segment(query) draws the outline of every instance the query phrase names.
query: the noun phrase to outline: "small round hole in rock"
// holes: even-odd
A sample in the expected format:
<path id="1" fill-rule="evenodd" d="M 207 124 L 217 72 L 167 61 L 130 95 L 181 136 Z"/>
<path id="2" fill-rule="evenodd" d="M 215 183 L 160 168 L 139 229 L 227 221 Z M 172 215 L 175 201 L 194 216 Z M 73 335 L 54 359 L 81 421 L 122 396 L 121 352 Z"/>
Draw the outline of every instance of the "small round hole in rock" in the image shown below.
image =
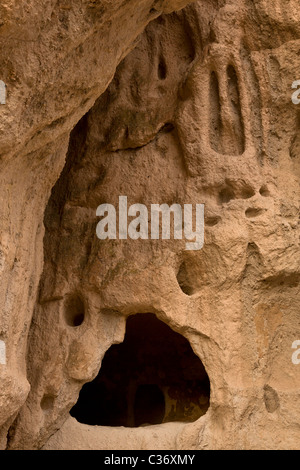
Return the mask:
<path id="1" fill-rule="evenodd" d="M 211 227 L 215 226 L 216 225 L 221 221 L 221 217 L 217 216 L 210 216 L 212 217 L 207 217 L 205 220 L 205 225 Z"/>
<path id="2" fill-rule="evenodd" d="M 259 193 L 262 194 L 260 195 L 264 197 L 268 197 L 270 196 L 270 192 L 267 187 L 267 185 L 266 187 L 265 185 L 261 187 L 259 191 Z"/>
<path id="3" fill-rule="evenodd" d="M 189 271 L 185 262 L 182 262 L 180 266 L 179 270 L 177 274 L 177 281 L 180 287 L 184 294 L 190 296 L 194 294 L 194 288 L 192 285 L 191 280 L 189 276 Z"/>
<path id="4" fill-rule="evenodd" d="M 244 187 L 241 193 L 242 200 L 243 199 L 248 199 L 252 198 L 255 194 L 255 192 L 253 188 L 249 187 Z"/>
<path id="5" fill-rule="evenodd" d="M 273 413 L 279 408 L 280 404 L 279 397 L 277 393 L 273 388 L 268 385 L 264 385 L 264 402 L 268 413 Z"/>
<path id="6" fill-rule="evenodd" d="M 83 323 L 85 316 L 85 310 L 84 303 L 82 299 L 79 295 L 75 294 L 66 298 L 64 309 L 64 317 L 66 322 L 68 326 L 74 327 L 78 327 Z"/>
<path id="7" fill-rule="evenodd" d="M 249 218 L 255 218 L 261 215 L 264 211 L 263 209 L 255 208 L 248 208 L 245 212 L 246 217 Z"/>
<path id="8" fill-rule="evenodd" d="M 222 189 L 219 194 L 219 204 L 229 203 L 231 200 L 235 198 L 235 195 L 233 191 L 230 187 L 229 187 Z"/>
<path id="9" fill-rule="evenodd" d="M 53 409 L 54 401 L 54 397 L 51 395 L 49 395 L 45 394 L 42 399 L 40 405 L 42 410 L 45 411 L 50 411 Z"/>

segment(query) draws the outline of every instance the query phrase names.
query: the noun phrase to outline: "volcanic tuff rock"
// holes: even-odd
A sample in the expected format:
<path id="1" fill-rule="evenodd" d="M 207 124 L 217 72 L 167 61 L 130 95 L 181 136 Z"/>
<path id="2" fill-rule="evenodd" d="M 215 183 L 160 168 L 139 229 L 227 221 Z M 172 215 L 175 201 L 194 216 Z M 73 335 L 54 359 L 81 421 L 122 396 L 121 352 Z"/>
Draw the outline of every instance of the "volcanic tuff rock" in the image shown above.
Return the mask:
<path id="1" fill-rule="evenodd" d="M 0 249 L 1 295 L 0 340 L 6 341 L 7 365 L 0 370 L 1 383 L 0 400 L 0 440 L 5 447 L 7 430 L 25 400 L 30 388 L 26 375 L 26 358 L 27 338 L 43 263 L 43 216 L 50 193 L 63 167 L 67 150 L 70 131 L 104 91 L 113 77 L 118 64 L 134 46 L 136 39 L 148 22 L 165 12 L 185 6 L 189 2 L 178 0 L 130 0 L 123 2 L 116 0 L 48 0 L 41 2 L 34 0 L 23 2 L 8 0 L 0 3 L 0 32 L 1 78 L 6 84 L 6 105 L 0 105 L 0 197 L 2 202 L 0 210 L 1 230 Z"/>
<path id="2" fill-rule="evenodd" d="M 0 256 L 2 309 L 0 339 L 6 341 L 8 364 L 1 366 L 0 415 L 4 448 L 8 430 L 8 449 L 47 448 L 101 448 L 248 449 L 299 448 L 300 439 L 300 365 L 292 364 L 292 342 L 300 338 L 299 313 L 300 268 L 299 246 L 300 110 L 291 100 L 293 82 L 300 78 L 300 28 L 296 0 L 200 0 L 178 12 L 169 13 L 188 2 L 73 2 L 61 1 L 38 5 L 32 1 L 21 7 L 5 3 L 0 39 L 5 44 L 3 78 L 7 85 L 7 105 L 1 107 L 1 188 L 2 194 Z M 107 349 L 124 339 L 126 320 L 132 314 L 152 313 L 187 339 L 206 369 L 210 382 L 210 405 L 208 411 L 194 423 L 167 423 L 138 429 L 94 427 L 79 423 L 68 415 L 83 385 L 96 377 Z M 96 208 L 103 203 L 118 204 L 118 195 L 126 195 L 129 203 L 205 204 L 205 244 L 201 251 L 186 251 L 184 240 L 103 240 L 96 238 Z"/>

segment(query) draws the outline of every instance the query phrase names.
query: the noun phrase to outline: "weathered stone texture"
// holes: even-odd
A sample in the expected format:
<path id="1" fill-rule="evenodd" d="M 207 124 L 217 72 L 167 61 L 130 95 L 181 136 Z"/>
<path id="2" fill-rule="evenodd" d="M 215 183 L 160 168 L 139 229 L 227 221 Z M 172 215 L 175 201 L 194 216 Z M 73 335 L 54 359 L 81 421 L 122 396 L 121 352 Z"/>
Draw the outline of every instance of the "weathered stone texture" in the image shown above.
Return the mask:
<path id="1" fill-rule="evenodd" d="M 10 426 L 8 448 L 60 449 L 79 448 L 132 449 L 291 449 L 300 447 L 300 365 L 292 364 L 292 342 L 300 337 L 299 313 L 300 267 L 299 245 L 300 109 L 291 102 L 292 83 L 300 77 L 300 28 L 296 0 L 244 0 L 234 1 L 200 0 L 178 12 L 166 14 L 188 2 L 163 2 L 155 7 L 149 2 L 89 2 L 82 11 L 82 2 L 61 2 L 41 11 L 36 19 L 29 12 L 16 10 L 21 17 L 17 28 L 8 11 L 3 30 L 11 49 L 11 72 L 15 90 L 10 106 L 2 109 L 3 156 L 0 258 L 2 306 L 0 339 L 8 341 L 8 368 L 1 366 L 0 421 L 3 425 L 3 447 Z M 127 316 L 150 312 L 187 338 L 204 365 L 211 384 L 210 406 L 206 414 L 193 423 L 166 423 L 152 428 L 124 429 L 86 426 L 68 416 L 84 383 L 93 380 L 110 345 L 123 341 Z M 128 195 L 128 204 L 142 203 L 149 207 L 152 203 L 205 204 L 205 244 L 201 251 L 186 251 L 184 240 L 99 240 L 96 236 L 96 208 L 103 203 L 118 205 L 118 196 Z M 15 50 L 15 40 L 24 30 L 28 37 L 22 53 Z M 137 35 L 151 19 L 159 14 L 133 44 Z M 36 20 L 41 37 L 29 26 Z M 83 322 L 68 316 L 70 307 Z M 65 153 L 67 162 L 59 178 Z M 18 137 L 13 149 L 13 133 Z"/>

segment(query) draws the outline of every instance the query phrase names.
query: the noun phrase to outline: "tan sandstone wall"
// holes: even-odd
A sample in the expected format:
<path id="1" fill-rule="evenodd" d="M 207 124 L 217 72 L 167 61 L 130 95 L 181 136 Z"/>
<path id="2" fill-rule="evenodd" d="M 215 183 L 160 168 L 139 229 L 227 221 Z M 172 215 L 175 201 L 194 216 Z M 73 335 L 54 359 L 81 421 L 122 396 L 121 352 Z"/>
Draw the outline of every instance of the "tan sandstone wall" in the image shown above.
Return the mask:
<path id="1" fill-rule="evenodd" d="M 0 19 L 1 80 L 5 81 L 7 92 L 6 106 L 0 106 L 0 122 L 1 226 L 0 257 L 1 281 L 0 292 L 1 300 L 0 339 L 6 343 L 7 361 L 5 368 L 1 366 L 0 419 L 2 445 L 5 446 L 7 430 L 25 400 L 30 388 L 26 375 L 26 358 L 27 338 L 43 262 L 43 216 L 50 192 L 64 165 L 70 131 L 106 88 L 113 76 L 117 65 L 132 48 L 136 39 L 148 22 L 162 13 L 184 6 L 187 2 L 178 0 L 170 1 L 135 0 L 123 2 L 114 0 L 86 1 L 49 0 L 41 2 L 34 0 L 23 2 L 13 0 L 0 3 Z"/>
<path id="2" fill-rule="evenodd" d="M 7 365 L 0 365 L 0 416 L 2 447 L 13 449 L 69 449 L 73 448 L 132 449 L 290 449 L 300 447 L 300 365 L 292 364 L 292 343 L 300 338 L 299 311 L 300 267 L 299 245 L 300 105 L 292 104 L 292 83 L 300 79 L 300 28 L 296 0 L 200 0 L 173 14 L 187 2 L 131 2 L 48 2 L 39 6 L 33 1 L 25 7 L 2 5 L 4 19 L 0 31 L 5 67 L 0 78 L 7 83 L 7 105 L 0 106 L 1 158 L 1 224 L 0 257 L 2 309 L 0 337 L 7 345 Z M 92 427 L 79 423 L 68 415 L 83 385 L 97 375 L 108 347 L 123 341 L 127 316 L 152 311 L 157 317 L 188 339 L 196 355 L 201 359 L 211 382 L 210 406 L 206 414 L 193 423 L 166 423 L 158 426 L 137 429 Z M 96 209 L 100 203 L 118 204 L 119 195 L 128 195 L 128 203 L 205 204 L 205 244 L 200 251 L 187 251 L 183 240 L 99 240 L 96 236 Z M 77 327 L 66 320 L 67 302 L 71 295 L 84 314 L 84 321 Z"/>

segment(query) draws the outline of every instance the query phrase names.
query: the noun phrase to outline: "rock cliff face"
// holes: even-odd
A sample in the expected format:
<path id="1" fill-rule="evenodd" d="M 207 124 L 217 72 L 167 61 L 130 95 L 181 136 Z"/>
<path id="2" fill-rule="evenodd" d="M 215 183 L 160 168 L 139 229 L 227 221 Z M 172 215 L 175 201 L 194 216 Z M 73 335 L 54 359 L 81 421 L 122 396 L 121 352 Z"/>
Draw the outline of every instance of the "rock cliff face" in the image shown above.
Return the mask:
<path id="1" fill-rule="evenodd" d="M 75 448 L 130 449 L 261 449 L 298 448 L 300 443 L 300 365 L 292 363 L 293 342 L 300 339 L 299 311 L 300 269 L 299 242 L 300 106 L 292 102 L 292 84 L 300 78 L 298 1 L 200 0 L 174 13 L 189 2 L 128 2 L 46 2 L 46 6 L 28 2 L 26 8 L 5 2 L 0 37 L 4 60 L 3 79 L 7 86 L 7 104 L 1 106 L 1 224 L 0 257 L 2 312 L 0 319 L 0 339 L 6 346 L 6 359 L 0 367 L 0 443 L 10 449 L 68 449 Z M 205 240 L 202 250 L 186 250 L 185 240 L 122 239 L 100 240 L 96 235 L 98 205 L 106 203 L 118 208 L 120 196 L 126 196 L 128 205 L 145 204 L 149 217 L 151 204 L 205 204 Z M 91 423 L 81 407 L 85 398 L 97 415 L 97 397 L 105 401 L 115 382 L 124 387 L 124 403 L 117 397 L 107 403 L 113 409 L 105 423 Z M 158 398 L 152 405 L 158 420 L 149 423 L 147 393 Z M 121 409 L 127 427 L 119 429 L 116 410 Z M 125 357 L 136 366 L 136 374 L 121 361 Z"/>
<path id="2" fill-rule="evenodd" d="M 0 3 L 0 19 L 1 80 L 6 84 L 6 104 L 0 106 L 0 197 L 2 202 L 0 212 L 1 225 L 0 258 L 1 281 L 0 292 L 2 306 L 0 322 L 0 340 L 6 343 L 6 364 L 1 369 L 0 413 L 1 445 L 5 447 L 7 430 L 26 398 L 30 388 L 27 378 L 26 367 L 27 338 L 43 264 L 43 221 L 45 208 L 52 189 L 64 165 L 70 131 L 104 91 L 113 77 L 118 64 L 134 46 L 135 40 L 149 22 L 161 14 L 184 6 L 189 2 L 178 0 L 131 0 L 124 2 L 116 0 L 91 1 L 87 0 L 49 0 L 42 2 L 31 0 L 24 2 L 11 0 Z"/>

